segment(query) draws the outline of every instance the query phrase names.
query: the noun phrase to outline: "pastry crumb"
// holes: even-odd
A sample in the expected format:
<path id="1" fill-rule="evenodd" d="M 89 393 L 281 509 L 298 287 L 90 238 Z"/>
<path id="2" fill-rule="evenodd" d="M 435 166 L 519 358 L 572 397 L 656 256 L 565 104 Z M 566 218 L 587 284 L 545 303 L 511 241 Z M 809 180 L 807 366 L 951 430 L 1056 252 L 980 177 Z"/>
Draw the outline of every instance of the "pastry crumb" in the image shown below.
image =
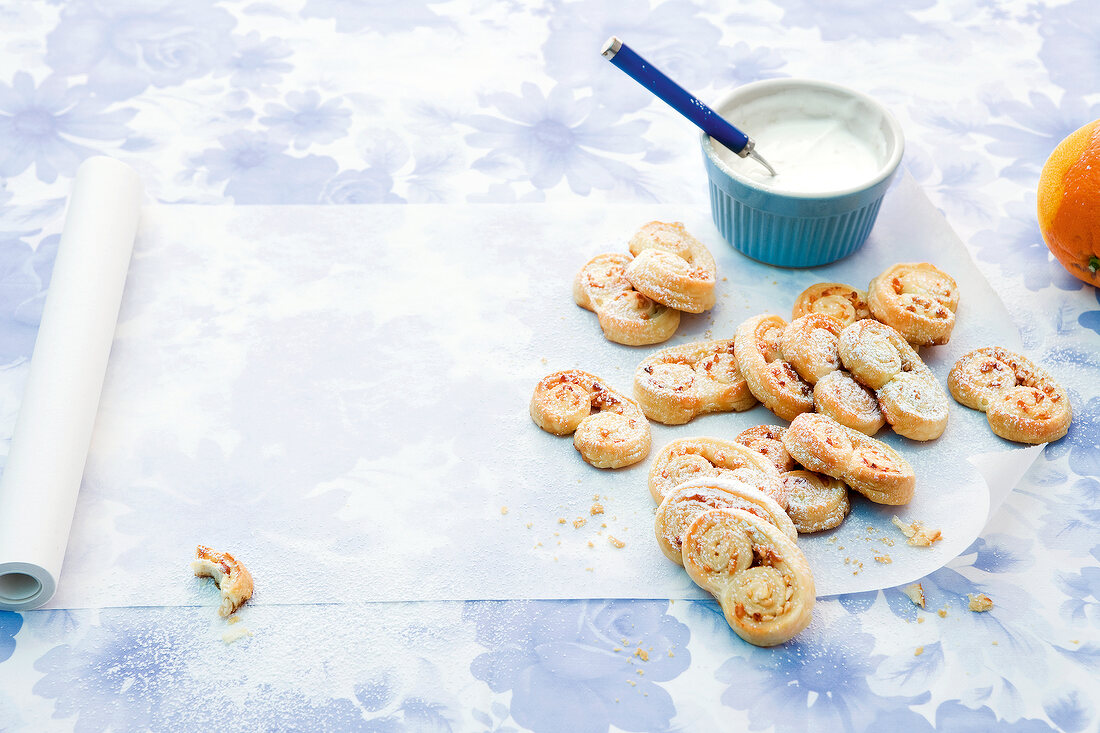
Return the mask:
<path id="1" fill-rule="evenodd" d="M 986 612 L 992 609 L 994 604 L 990 598 L 984 594 L 968 594 L 969 602 L 968 607 L 971 612 Z"/>
<path id="2" fill-rule="evenodd" d="M 528 522 L 526 525 L 527 530 L 528 529 L 531 529 L 533 525 L 533 523 L 532 522 Z"/>
<path id="3" fill-rule="evenodd" d="M 501 515 L 507 515 L 510 509 L 506 506 L 502 506 L 500 510 Z"/>
<path id="4" fill-rule="evenodd" d="M 625 546 L 625 542 L 616 538 L 613 536 L 609 536 L 608 539 L 611 545 L 617 548 L 617 549 L 621 549 Z"/>
<path id="5" fill-rule="evenodd" d="M 648 652 L 639 647 L 635 651 L 634 655 L 644 661 L 649 662 L 649 657 Z"/>
<path id="6" fill-rule="evenodd" d="M 917 623 L 920 624 L 924 623 L 925 622 L 925 618 L 922 616 L 921 616 L 917 618 Z"/>
<path id="7" fill-rule="evenodd" d="M 563 517 L 559 517 L 558 519 L 558 523 L 561 524 L 566 524 L 567 520 Z"/>
<path id="8" fill-rule="evenodd" d="M 905 523 L 895 515 L 892 519 L 893 524 L 907 537 L 907 544 L 913 546 L 926 547 L 931 545 L 942 538 L 940 530 L 927 528 L 919 521 L 914 521 L 909 523 Z"/>
<path id="9" fill-rule="evenodd" d="M 575 529 L 579 529 L 584 526 L 587 522 L 586 518 L 580 517 L 573 521 L 573 525 Z"/>
<path id="10" fill-rule="evenodd" d="M 923 646 L 919 646 L 915 648 L 914 652 L 914 656 L 919 656 L 923 654 L 924 650 Z"/>
<path id="11" fill-rule="evenodd" d="M 945 607 L 943 608 L 942 608 L 937 611 L 938 615 L 942 618 L 946 618 L 948 614 L 947 608 Z"/>
<path id="12" fill-rule="evenodd" d="M 223 633 L 221 637 L 224 643 L 228 645 L 233 643 L 245 637 L 250 637 L 254 634 L 247 628 L 243 626 L 231 629 Z"/>
<path id="13" fill-rule="evenodd" d="M 923 608 L 925 607 L 925 597 L 921 583 L 915 583 L 910 585 L 902 587 L 901 591 L 910 599 L 913 604 Z"/>
<path id="14" fill-rule="evenodd" d="M 587 543 L 589 547 L 595 547 L 594 543 L 590 540 Z"/>
<path id="15" fill-rule="evenodd" d="M 878 562 L 884 564 L 892 564 L 892 558 L 888 555 L 876 555 L 874 559 Z"/>

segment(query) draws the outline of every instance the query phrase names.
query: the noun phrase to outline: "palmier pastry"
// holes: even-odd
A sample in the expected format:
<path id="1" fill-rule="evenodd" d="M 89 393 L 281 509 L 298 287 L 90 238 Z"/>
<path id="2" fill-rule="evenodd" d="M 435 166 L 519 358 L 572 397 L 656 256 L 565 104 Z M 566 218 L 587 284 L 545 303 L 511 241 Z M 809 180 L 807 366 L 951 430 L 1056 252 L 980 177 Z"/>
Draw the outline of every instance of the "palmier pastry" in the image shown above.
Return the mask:
<path id="1" fill-rule="evenodd" d="M 816 592 L 813 577 L 805 557 L 794 541 L 776 526 L 754 514 L 740 509 L 719 508 L 706 510 L 694 520 L 684 535 L 681 549 L 683 565 L 694 582 L 716 597 L 731 628 L 745 641 L 758 646 L 773 646 L 789 640 L 809 625 Z"/>
<path id="2" fill-rule="evenodd" d="M 219 552 L 202 545 L 197 545 L 195 559 L 190 566 L 196 577 L 212 577 L 221 592 L 221 604 L 218 610 L 220 616 L 227 617 L 233 614 L 247 601 L 252 597 L 254 590 L 253 578 L 247 568 L 227 552 Z"/>
<path id="3" fill-rule="evenodd" d="M 625 276 L 637 290 L 656 302 L 681 311 L 700 313 L 713 307 L 715 301 L 716 267 L 714 259 L 705 246 L 685 230 L 681 223 L 667 223 L 654 221 L 643 226 L 630 241 L 629 248 L 634 258 L 626 268 Z"/>
<path id="4" fill-rule="evenodd" d="M 893 449 L 884 443 L 840 424 L 828 417 L 814 413 L 806 413 L 796 417 L 783 435 L 783 443 L 794 459 L 807 469 L 839 479 L 872 501 L 881 504 L 899 505 L 907 503 L 912 497 L 915 487 L 915 475 L 910 464 Z"/>
<path id="5" fill-rule="evenodd" d="M 643 361 L 635 371 L 634 388 L 635 399 L 649 418 L 668 425 L 683 424 L 703 413 L 743 411 L 757 404 L 740 372 L 734 353 L 734 339 L 727 339 L 692 343 L 660 350 Z"/>
<path id="6" fill-rule="evenodd" d="M 799 534 L 812 533 L 834 528 L 840 525 L 850 511 L 850 505 L 847 486 L 838 479 L 804 470 L 796 470 L 785 473 L 781 477 L 787 489 L 788 504 L 787 513 Z"/>
<path id="7" fill-rule="evenodd" d="M 947 344 L 953 329 L 959 301 L 958 285 L 951 276 L 928 263 L 903 263 L 892 266 L 871 281 L 868 287 L 868 304 L 875 318 L 897 330 L 906 340 L 915 345 Z"/>
<path id="8" fill-rule="evenodd" d="M 779 316 L 763 314 L 748 319 L 738 327 L 736 335 L 736 355 L 741 372 L 745 378 L 751 393 L 766 407 L 779 417 L 789 421 L 799 414 L 813 410 L 812 389 L 783 357 L 780 340 L 787 323 Z"/>
<path id="9" fill-rule="evenodd" d="M 626 345 L 648 345 L 665 341 L 675 333 L 680 321 L 679 311 L 656 303 L 634 289 L 624 275 L 624 270 L 632 258 L 625 254 L 601 254 L 589 261 L 576 276 L 573 286 L 574 301 L 580 306 L 595 312 L 607 340 Z"/>
<path id="10" fill-rule="evenodd" d="M 814 386 L 814 395 L 815 411 L 829 417 L 846 426 L 870 436 L 874 435 L 885 423 L 877 398 L 873 392 L 856 381 L 848 371 L 839 370 L 823 376 Z"/>
<path id="11" fill-rule="evenodd" d="M 770 460 L 781 474 L 787 471 L 793 470 L 798 466 L 783 446 L 781 440 L 785 428 L 774 425 L 757 425 L 741 432 L 735 438 L 735 442 L 745 446 L 763 455 Z"/>
<path id="12" fill-rule="evenodd" d="M 947 426 L 948 406 L 946 394 L 941 386 L 910 344 L 894 328 L 869 319 L 856 322 L 842 331 L 838 346 L 842 362 L 856 380 L 874 389 L 882 414 L 898 434 L 916 440 L 929 440 L 939 437 Z"/>
<path id="13" fill-rule="evenodd" d="M 993 433 L 1012 441 L 1035 444 L 1057 440 L 1067 434 L 1072 418 L 1072 410 L 1066 390 L 1041 369 L 1022 356 L 999 347 L 987 347 L 974 350 L 961 358 L 949 373 L 948 383 L 951 393 L 958 402 L 968 407 L 985 412 Z"/>
<path id="14" fill-rule="evenodd" d="M 842 327 L 831 317 L 821 314 L 807 314 L 794 320 L 786 326 L 780 339 L 780 349 L 784 358 L 808 384 L 814 385 L 824 376 L 839 369 L 840 361 L 837 346 Z"/>
<path id="15" fill-rule="evenodd" d="M 838 283 L 817 283 L 809 287 L 798 296 L 792 309 L 792 320 L 811 313 L 819 313 L 834 318 L 843 328 L 858 320 L 872 317 L 864 292 L 847 285 Z"/>
<path id="16" fill-rule="evenodd" d="M 782 507 L 787 504 L 778 472 L 773 464 L 762 455 L 742 445 L 729 441 L 705 437 L 677 439 L 665 446 L 653 461 L 649 476 L 650 493 L 658 504 L 681 483 L 698 478 L 731 477 L 759 489 L 768 495 Z"/>
<path id="17" fill-rule="evenodd" d="M 704 511 L 714 508 L 739 508 L 756 515 L 777 526 L 791 539 L 796 539 L 797 533 L 795 526 L 782 508 L 770 497 L 758 489 L 736 479 L 714 477 L 694 480 L 681 484 L 660 503 L 655 518 L 655 534 L 662 552 L 675 563 L 682 564 L 681 548 L 683 535 L 697 516 Z"/>
<path id="18" fill-rule="evenodd" d="M 551 374 L 540 381 L 536 387 L 530 405 L 530 414 L 535 423 L 544 430 L 556 435 L 574 434 L 574 445 L 586 462 L 598 468 L 620 468 L 639 462 L 648 454 L 651 442 L 649 426 L 644 414 L 634 401 L 609 388 L 597 377 L 579 370 L 568 370 Z"/>

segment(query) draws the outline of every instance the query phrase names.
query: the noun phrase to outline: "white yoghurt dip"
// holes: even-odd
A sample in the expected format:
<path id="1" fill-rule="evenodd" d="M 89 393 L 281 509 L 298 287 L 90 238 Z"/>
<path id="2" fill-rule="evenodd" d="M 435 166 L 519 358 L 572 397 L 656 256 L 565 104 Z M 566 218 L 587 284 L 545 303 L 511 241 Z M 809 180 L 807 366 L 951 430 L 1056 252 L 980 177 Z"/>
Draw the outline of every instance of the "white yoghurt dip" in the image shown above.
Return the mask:
<path id="1" fill-rule="evenodd" d="M 843 98 L 824 90 L 792 89 L 738 103 L 734 109 L 719 112 L 753 139 L 758 153 L 777 171 L 774 177 L 761 165 L 750 158 L 742 158 L 711 139 L 717 158 L 738 177 L 747 179 L 756 186 L 779 192 L 818 194 L 855 188 L 872 180 L 882 169 L 889 155 L 882 125 L 882 116 L 860 101 Z"/>

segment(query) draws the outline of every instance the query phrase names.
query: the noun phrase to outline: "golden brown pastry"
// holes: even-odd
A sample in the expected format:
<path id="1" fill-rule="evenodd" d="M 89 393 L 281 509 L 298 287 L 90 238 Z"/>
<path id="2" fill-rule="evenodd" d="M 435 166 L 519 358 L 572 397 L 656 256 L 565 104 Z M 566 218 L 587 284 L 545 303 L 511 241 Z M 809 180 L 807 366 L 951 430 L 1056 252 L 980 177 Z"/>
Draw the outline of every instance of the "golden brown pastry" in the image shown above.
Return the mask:
<path id="1" fill-rule="evenodd" d="M 842 425 L 828 417 L 814 413 L 806 413 L 796 417 L 782 437 L 784 445 L 793 458 L 809 470 L 839 479 L 872 501 L 881 504 L 899 505 L 907 503 L 913 496 L 916 478 L 911 465 L 888 445 Z"/>
<path id="2" fill-rule="evenodd" d="M 875 390 L 877 400 L 884 416 L 898 434 L 916 440 L 931 440 L 942 435 L 948 420 L 948 406 L 946 393 L 910 344 L 893 328 L 877 321 L 868 319 L 856 322 L 842 331 L 838 345 L 841 361 L 856 380 Z"/>
<path id="3" fill-rule="evenodd" d="M 1072 410 L 1066 390 L 1046 372 L 1022 356 L 999 347 L 987 347 L 974 350 L 962 357 L 951 370 L 948 380 L 950 391 L 956 400 L 967 407 L 985 412 L 993 432 L 1001 437 L 1018 442 L 1037 444 L 1059 439 L 1067 433 L 1072 419 Z"/>
<path id="4" fill-rule="evenodd" d="M 655 533 L 660 547 L 665 556 L 678 564 L 682 564 L 682 537 L 694 519 L 703 511 L 714 508 L 739 508 L 756 515 L 777 526 L 792 540 L 797 538 L 795 526 L 782 508 L 768 495 L 756 488 L 736 479 L 716 477 L 692 480 L 681 484 L 660 503 L 655 518 Z"/>
<path id="5" fill-rule="evenodd" d="M 792 309 L 792 321 L 810 313 L 819 313 L 834 318 L 843 328 L 858 320 L 870 318 L 871 314 L 864 291 L 839 283 L 817 283 L 809 287 L 798 296 Z"/>
<path id="6" fill-rule="evenodd" d="M 718 412 L 743 411 L 755 406 L 756 402 L 739 370 L 734 353 L 734 340 L 728 339 L 692 343 L 660 350 L 643 361 L 635 371 L 634 388 L 635 399 L 649 418 L 668 425 L 684 424 L 700 414 Z"/>
<path id="7" fill-rule="evenodd" d="M 783 446 L 781 440 L 785 428 L 774 425 L 757 425 L 743 431 L 735 437 L 735 442 L 745 446 L 763 455 L 770 460 L 781 474 L 795 469 L 797 465 Z"/>
<path id="8" fill-rule="evenodd" d="M 872 391 L 857 382 L 848 371 L 839 370 L 823 376 L 814 386 L 814 395 L 815 411 L 829 417 L 846 426 L 870 436 L 874 435 L 886 423 L 877 399 Z"/>
<path id="9" fill-rule="evenodd" d="M 837 321 L 827 315 L 811 313 L 800 317 L 789 323 L 783 331 L 780 340 L 780 349 L 784 359 L 788 361 L 802 378 L 811 385 L 815 385 L 819 379 L 841 367 L 837 346 L 841 328 Z"/>
<path id="10" fill-rule="evenodd" d="M 625 345 L 646 345 L 664 342 L 676 332 L 680 318 L 679 311 L 657 304 L 634 289 L 623 274 L 632 257 L 625 254 L 601 254 L 589 261 L 576 276 L 573 286 L 574 301 L 580 306 L 595 312 L 606 339 Z"/>
<path id="11" fill-rule="evenodd" d="M 639 462 L 648 454 L 651 442 L 649 426 L 644 414 L 634 401 L 607 387 L 598 377 L 579 370 L 566 370 L 549 375 L 540 381 L 536 387 L 530 405 L 530 413 L 535 423 L 544 430 L 556 435 L 574 434 L 574 445 L 586 462 L 598 468 L 620 468 Z"/>
<path id="12" fill-rule="evenodd" d="M 847 486 L 838 479 L 804 470 L 795 470 L 781 475 L 787 490 L 788 503 L 787 513 L 799 534 L 812 533 L 834 528 L 840 525 L 850 511 L 850 505 Z"/>
<path id="13" fill-rule="evenodd" d="M 779 417 L 789 421 L 799 414 L 813 410 L 812 387 L 800 377 L 789 362 L 784 359 L 780 341 L 787 324 L 780 316 L 762 314 L 744 321 L 737 330 L 735 342 L 738 364 L 752 394 L 766 407 Z"/>
<path id="14" fill-rule="evenodd" d="M 787 504 L 778 472 L 773 464 L 762 455 L 742 445 L 730 441 L 701 437 L 674 440 L 663 448 L 654 460 L 649 473 L 649 486 L 651 494 L 658 504 L 677 487 L 686 481 L 698 478 L 731 477 L 761 490 L 783 508 Z"/>
<path id="15" fill-rule="evenodd" d="M 682 538 L 682 563 L 694 582 L 716 597 L 731 628 L 745 641 L 758 646 L 773 646 L 789 640 L 809 625 L 816 594 L 813 577 L 806 559 L 793 540 L 772 524 L 749 512 L 739 509 L 718 508 L 705 511 L 694 520 Z"/>
<path id="16" fill-rule="evenodd" d="M 873 279 L 868 286 L 868 304 L 875 318 L 897 330 L 913 345 L 947 344 L 953 329 L 959 301 L 958 285 L 951 276 L 928 263 L 901 263 L 892 266 Z"/>
<path id="17" fill-rule="evenodd" d="M 222 601 L 217 613 L 221 616 L 227 617 L 233 614 L 247 601 L 252 597 L 254 590 L 253 578 L 247 568 L 227 552 L 219 552 L 202 545 L 197 545 L 195 559 L 190 566 L 196 577 L 212 577 L 221 593 Z"/>
<path id="18" fill-rule="evenodd" d="M 630 241 L 629 250 L 635 257 L 625 270 L 625 276 L 637 290 L 658 303 L 686 312 L 700 313 L 713 307 L 715 301 L 716 267 L 714 259 L 705 246 L 685 230 L 683 224 L 652 221 L 643 226 Z"/>

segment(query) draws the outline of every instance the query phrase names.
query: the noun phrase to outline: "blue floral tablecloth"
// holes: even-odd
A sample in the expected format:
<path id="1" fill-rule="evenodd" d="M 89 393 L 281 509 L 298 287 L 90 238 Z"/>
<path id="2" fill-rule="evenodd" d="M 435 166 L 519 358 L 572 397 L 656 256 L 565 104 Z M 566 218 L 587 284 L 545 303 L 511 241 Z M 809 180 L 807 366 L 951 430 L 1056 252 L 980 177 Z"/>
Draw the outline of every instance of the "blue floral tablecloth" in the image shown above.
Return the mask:
<path id="1" fill-rule="evenodd" d="M 958 232 L 1016 320 L 1029 355 L 1049 368 L 1070 390 L 1076 417 L 1067 438 L 1050 445 L 974 544 L 957 560 L 923 580 L 927 611 L 894 590 L 822 600 L 809 630 L 779 649 L 753 649 L 731 634 L 715 603 L 681 601 L 462 602 L 250 607 L 251 638 L 225 645 L 207 607 L 0 612 L 0 730 L 450 730 L 493 731 L 925 730 L 1100 731 L 1100 293 L 1068 276 L 1041 243 L 1034 211 L 1038 170 L 1059 139 L 1100 115 L 1100 18 L 1094 1 L 1012 2 L 1007 0 L 759 1 L 357 0 L 9 0 L 0 6 L 0 425 L 10 438 L 56 248 L 63 207 L 77 164 L 94 153 L 111 154 L 138 169 L 152 198 L 165 203 L 340 205 L 349 203 L 658 202 L 708 206 L 694 130 L 599 57 L 600 44 L 613 32 L 706 100 L 739 83 L 781 75 L 830 79 L 868 92 L 892 108 L 907 134 L 906 167 Z M 971 593 L 987 593 L 996 605 L 988 614 L 966 610 Z M 125 532 L 128 507 L 118 507 L 119 531 Z"/>

